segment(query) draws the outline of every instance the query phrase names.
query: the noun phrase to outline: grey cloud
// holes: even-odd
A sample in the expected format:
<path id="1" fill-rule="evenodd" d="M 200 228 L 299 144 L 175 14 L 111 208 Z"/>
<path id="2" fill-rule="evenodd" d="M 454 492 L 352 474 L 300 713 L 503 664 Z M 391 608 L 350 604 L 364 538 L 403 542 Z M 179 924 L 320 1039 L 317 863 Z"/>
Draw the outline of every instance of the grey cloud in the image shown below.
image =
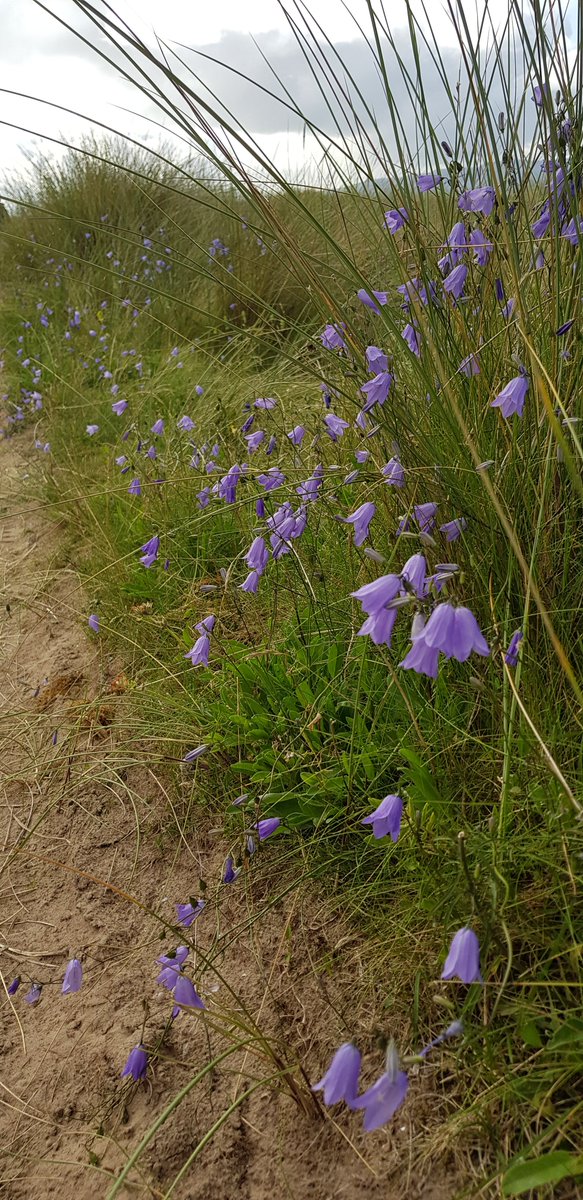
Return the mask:
<path id="1" fill-rule="evenodd" d="M 372 129 L 373 125 L 358 94 L 359 90 L 390 143 L 390 117 L 381 77 L 368 43 L 363 39 L 339 43 L 333 49 L 320 47 L 320 57 L 313 61 L 316 79 L 294 38 L 275 33 L 263 35 L 256 40 L 269 66 L 249 37 L 238 33 L 228 33 L 215 45 L 182 53 L 208 90 L 214 92 L 245 128 L 259 134 L 303 130 L 303 117 L 284 105 L 286 87 L 300 112 L 331 137 L 338 131 L 318 85 L 323 84 L 343 133 L 350 132 L 352 116 L 341 112 L 349 107 L 342 96 L 342 89 L 349 94 L 351 103 L 366 128 Z M 408 91 L 394 52 L 387 44 L 384 49 L 392 93 L 408 138 L 422 137 L 420 127 L 416 127 L 415 114 L 420 114 L 420 103 L 412 87 Z M 428 51 L 422 48 L 421 55 L 424 92 L 432 122 L 437 123 L 445 118 L 443 137 L 453 136 L 448 121 L 451 105 L 442 81 Z M 459 76 L 464 81 L 458 51 L 446 48 L 441 55 L 450 85 L 453 90 Z M 394 33 L 396 48 L 413 79 L 415 72 L 408 32 L 403 30 Z M 494 80 L 493 95 L 502 105 L 502 92 L 499 81 Z M 280 101 L 264 94 L 258 84 L 280 96 Z M 522 90 L 522 79 L 516 77 L 517 96 Z M 249 78 L 245 78 L 227 69 L 229 65 Z"/>

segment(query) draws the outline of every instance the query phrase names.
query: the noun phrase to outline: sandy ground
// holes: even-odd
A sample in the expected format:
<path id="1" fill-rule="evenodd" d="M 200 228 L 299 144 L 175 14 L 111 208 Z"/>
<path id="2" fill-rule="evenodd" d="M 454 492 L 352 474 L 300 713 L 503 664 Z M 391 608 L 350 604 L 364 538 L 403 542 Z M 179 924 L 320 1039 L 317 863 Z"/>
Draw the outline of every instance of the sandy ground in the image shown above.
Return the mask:
<path id="1" fill-rule="evenodd" d="M 276 848 L 266 847 L 259 863 L 233 886 L 210 888 L 205 912 L 181 940 L 164 930 L 147 909 L 173 923 L 173 904 L 197 893 L 199 877 L 219 880 L 226 846 L 210 815 L 197 816 L 196 832 L 180 838 L 178 830 L 197 784 L 187 772 L 176 796 L 133 747 L 130 755 L 123 743 L 124 664 L 109 658 L 102 639 L 86 632 L 87 607 L 74 569 L 64 556 L 62 532 L 33 495 L 34 463 L 27 463 L 23 438 L 0 442 L 0 740 L 1 784 L 0 966 L 6 986 L 19 973 L 24 981 L 13 998 L 0 986 L 0 1022 L 3 1052 L 0 1085 L 0 1189 L 7 1200 L 108 1197 L 131 1153 L 180 1090 L 240 1036 L 241 1024 L 258 1023 L 273 1050 L 266 1054 L 256 1042 L 210 1069 L 157 1131 L 116 1195 L 184 1200 L 365 1200 L 451 1200 L 461 1189 L 449 1159 L 420 1166 L 424 1132 L 435 1129 L 448 1101 L 429 1074 L 389 1127 L 365 1137 L 360 1116 L 339 1108 L 327 1112 L 312 1104 L 299 1070 L 294 1070 L 301 1102 L 263 1082 L 289 1062 L 300 1063 L 310 1081 L 321 1075 L 335 1047 L 350 1037 L 357 1008 L 359 1029 L 369 1030 L 368 1075 L 378 1074 L 379 1052 L 374 1049 L 375 999 L 360 984 L 359 940 L 327 912 L 325 897 L 293 890 L 271 908 L 273 875 L 282 884 Z M 184 1013 L 172 1024 L 170 995 L 156 983 L 156 956 L 180 940 L 190 943 L 196 982 L 207 1006 L 207 1017 Z M 142 1037 L 159 1055 L 145 1082 L 134 1086 L 119 1079 L 127 1053 Z M 84 986 L 78 994 L 61 996 L 62 971 L 72 954 L 84 962 Z M 173 1187 L 173 1181 L 216 1122 L 220 1126 Z M 45 985 L 34 1008 L 23 1001 L 33 980 Z"/>

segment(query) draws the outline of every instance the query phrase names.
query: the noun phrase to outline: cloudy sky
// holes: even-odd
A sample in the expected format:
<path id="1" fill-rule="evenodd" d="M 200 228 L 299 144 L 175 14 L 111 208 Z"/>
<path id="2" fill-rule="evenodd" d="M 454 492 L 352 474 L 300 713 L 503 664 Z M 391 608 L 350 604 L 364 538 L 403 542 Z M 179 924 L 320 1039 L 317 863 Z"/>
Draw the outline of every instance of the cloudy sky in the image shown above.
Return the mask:
<path id="1" fill-rule="evenodd" d="M 46 135 L 76 143 L 97 119 L 154 146 L 160 138 L 159 122 L 170 125 L 147 97 L 142 95 L 96 54 L 96 50 L 112 51 L 72 0 L 44 0 L 44 9 L 32 0 L 0 0 L 0 81 L 4 90 L 0 92 L 0 172 L 20 170 L 32 150 L 52 151 Z M 155 35 L 175 48 L 255 136 L 263 151 L 283 168 L 297 169 L 304 159 L 306 146 L 302 119 L 211 59 L 228 64 L 282 95 L 282 84 L 289 89 L 302 108 L 331 137 L 334 133 L 330 114 L 277 0 L 112 0 L 116 10 L 149 45 L 155 46 Z M 354 76 L 376 114 L 383 114 L 382 88 L 371 66 L 370 52 L 357 24 L 368 29 L 365 0 L 350 0 L 351 16 L 342 0 L 311 0 L 311 11 Z M 431 3 L 431 26 L 454 86 L 460 64 L 455 37 L 445 3 Z M 403 0 L 386 0 L 391 32 L 406 61 L 411 59 Z M 426 85 L 438 121 L 447 114 L 447 103 L 426 51 Z M 501 21 L 507 10 L 507 0 L 488 0 L 494 21 Z M 85 115 L 88 121 L 39 103 L 38 98 Z M 54 16 L 77 28 L 90 42 L 86 46 Z M 286 0 L 287 7 L 298 15 L 296 0 Z M 9 92 L 26 92 L 37 100 L 13 96 Z M 105 11 L 105 0 L 93 0 Z M 400 83 L 395 83 L 398 100 Z"/>

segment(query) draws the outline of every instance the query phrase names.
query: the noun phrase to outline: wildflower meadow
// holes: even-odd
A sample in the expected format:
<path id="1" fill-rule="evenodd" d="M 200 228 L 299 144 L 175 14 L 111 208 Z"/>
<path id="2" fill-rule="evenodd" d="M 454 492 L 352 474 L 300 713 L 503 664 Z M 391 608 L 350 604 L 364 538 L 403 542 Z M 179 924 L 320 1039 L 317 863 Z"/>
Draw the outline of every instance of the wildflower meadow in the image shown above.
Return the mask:
<path id="1" fill-rule="evenodd" d="M 69 756 L 69 772 L 115 787 L 135 768 L 151 773 L 163 814 L 154 830 L 140 786 L 126 793 L 133 833 L 169 871 L 163 893 L 134 870 L 114 901 L 145 913 L 149 978 L 123 977 L 143 1016 L 127 1029 L 106 1104 L 139 1114 L 123 1164 L 93 1177 L 93 1195 L 199 1196 L 208 1156 L 257 1088 L 285 1096 L 302 1125 L 304 1144 L 325 1135 L 324 1156 L 342 1141 L 346 1197 L 365 1195 L 366 1182 L 351 1187 L 351 1162 L 371 1163 L 371 1196 L 577 1196 L 583 1175 L 581 958 L 582 938 L 582 474 L 583 64 L 579 9 L 565 3 L 447 6 L 457 44 L 455 78 L 421 0 L 406 0 L 407 50 L 392 32 L 390 6 L 366 4 L 357 28 L 379 89 L 375 105 L 318 23 L 318 4 L 282 6 L 334 128 L 324 130 L 275 71 L 263 99 L 300 116 L 318 153 L 296 177 L 279 169 L 222 99 L 205 89 L 181 48 L 144 41 L 105 0 L 69 0 L 53 17 L 72 37 L 93 28 L 94 48 L 147 99 L 175 140 L 142 146 L 94 114 L 82 147 L 56 144 L 2 191 L 0 329 L 3 446 L 25 455 L 38 509 L 58 525 L 59 553 L 80 578 L 73 615 L 93 653 L 116 662 L 111 747 L 98 740 Z M 343 948 L 311 972 L 320 981 L 309 1002 L 291 949 L 284 972 L 293 981 L 293 1018 L 273 1028 L 247 982 L 223 957 L 241 928 L 258 932 L 290 897 L 308 914 L 321 902 L 356 951 L 346 982 L 335 982 Z M 89 934 L 49 967 L 29 966 L 27 937 L 4 966 L 6 1022 L 73 1021 L 107 969 Z M 228 1057 L 239 1088 L 217 1107 L 206 1101 L 189 1147 L 160 1184 L 148 1156 L 187 1098 L 207 1095 L 215 1072 Z M 43 812 L 4 843 L 4 869 L 14 890 L 35 877 Z M 213 841 L 212 865 L 202 852 L 185 878 L 170 869 L 205 828 Z M 67 740 L 58 719 L 49 718 L 42 753 L 54 763 Z M 170 1052 L 189 1069 L 155 1092 Z M 297 1028 L 301 1008 L 319 1028 L 307 1049 Z M 443 1191 L 423 1190 L 415 1176 L 434 1164 Z M 181 1042 L 191 1021 L 201 1033 L 194 1062 Z M 331 1198 L 341 1191 L 293 1189 L 293 1154 L 288 1196 Z M 440 88 L 438 108 L 426 96 L 427 61 Z M 90 856 L 82 869 L 98 891 Z M 411 1144 L 398 1139 L 408 1118 Z"/>

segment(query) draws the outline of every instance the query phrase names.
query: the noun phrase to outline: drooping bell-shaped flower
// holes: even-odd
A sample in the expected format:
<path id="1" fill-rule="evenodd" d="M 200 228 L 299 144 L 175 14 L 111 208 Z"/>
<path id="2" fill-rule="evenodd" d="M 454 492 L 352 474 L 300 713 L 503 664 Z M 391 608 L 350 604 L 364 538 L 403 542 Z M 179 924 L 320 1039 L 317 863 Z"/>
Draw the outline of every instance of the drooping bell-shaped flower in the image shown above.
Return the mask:
<path id="1" fill-rule="evenodd" d="M 418 332 L 414 325 L 408 323 L 402 331 L 402 336 L 413 353 L 418 357 L 420 356 L 420 342 Z"/>
<path id="2" fill-rule="evenodd" d="M 352 1109 L 357 1096 L 359 1075 L 361 1064 L 361 1054 L 352 1043 L 343 1043 L 336 1052 L 328 1069 L 320 1081 L 312 1087 L 313 1091 L 323 1091 L 324 1104 L 333 1105 L 342 1100 Z"/>
<path id="3" fill-rule="evenodd" d="M 360 822 L 365 825 L 372 825 L 373 838 L 380 839 L 389 835 L 394 843 L 398 840 L 401 824 L 403 808 L 403 800 L 397 795 L 387 795 L 380 803 L 375 810 Z"/>
<path id="4" fill-rule="evenodd" d="M 424 555 L 417 553 L 410 557 L 405 564 L 401 572 L 401 577 L 406 587 L 413 591 L 418 598 L 423 598 L 427 592 L 426 580 L 427 574 L 427 565 Z"/>
<path id="5" fill-rule="evenodd" d="M 205 908 L 205 901 L 200 899 L 194 904 L 190 901 L 183 904 L 176 904 L 177 919 L 185 928 L 189 928 Z"/>
<path id="6" fill-rule="evenodd" d="M 483 981 L 480 970 L 480 950 L 478 938 L 471 928 L 463 927 L 454 936 L 442 971 L 441 978 L 447 980 L 457 977 L 465 984 Z"/>
<path id="7" fill-rule="evenodd" d="M 513 415 L 522 416 L 525 400 L 529 387 L 529 378 L 525 375 L 521 374 L 510 381 L 496 397 L 491 403 L 491 407 L 499 408 L 503 416 L 508 419 Z"/>
<path id="8" fill-rule="evenodd" d="M 176 951 L 172 954 L 164 955 L 159 956 L 156 961 L 163 967 L 157 977 L 156 982 L 160 984 L 167 989 L 172 991 L 176 985 L 177 979 L 189 954 L 189 947 L 182 945 L 177 947 Z"/>
<path id="9" fill-rule="evenodd" d="M 155 535 L 141 546 L 142 554 L 140 561 L 146 569 L 151 567 L 158 557 L 160 542 L 160 536 Z"/>
<path id="10" fill-rule="evenodd" d="M 360 602 L 365 613 L 370 614 L 378 611 L 394 600 L 401 590 L 402 584 L 400 576 L 395 574 L 389 574 L 380 577 L 372 582 L 364 585 L 350 594 Z"/>
<path id="11" fill-rule="evenodd" d="M 417 179 L 417 186 L 421 192 L 426 192 L 439 186 L 446 177 L 432 173 L 426 173 L 418 176 Z"/>
<path id="12" fill-rule="evenodd" d="M 373 291 L 372 296 L 364 289 L 360 289 L 357 293 L 358 299 L 367 307 L 376 314 L 380 314 L 380 306 L 386 305 L 388 298 L 388 293 L 384 291 Z"/>
<path id="13" fill-rule="evenodd" d="M 382 473 L 387 484 L 391 486 L 399 487 L 403 487 L 405 483 L 405 472 L 398 458 L 392 457 L 382 469 Z"/>
<path id="14" fill-rule="evenodd" d="M 388 357 L 386 353 L 374 345 L 367 346 L 365 354 L 367 367 L 371 373 L 378 374 L 388 370 Z"/>
<path id="15" fill-rule="evenodd" d="M 148 1055 L 143 1045 L 139 1044 L 133 1048 L 121 1073 L 121 1077 L 130 1076 L 136 1083 L 142 1080 L 146 1077 L 148 1064 Z"/>
<path id="16" fill-rule="evenodd" d="M 173 1016 L 177 1016 L 181 1007 L 192 1008 L 203 1010 L 206 1006 L 188 976 L 179 973 L 174 988 L 174 995 L 175 1007 L 173 1011 Z"/>
<path id="17" fill-rule="evenodd" d="M 463 192 L 458 201 L 458 206 L 462 211 L 473 212 L 480 212 L 486 217 L 490 216 L 494 208 L 496 201 L 496 193 L 494 187 L 479 187 Z"/>
<path id="18" fill-rule="evenodd" d="M 361 546 L 368 536 L 370 524 L 376 513 L 376 505 L 370 502 L 365 502 L 353 513 L 345 518 L 345 522 L 354 524 L 354 545 L 357 547 Z"/>
<path id="19" fill-rule="evenodd" d="M 323 419 L 329 435 L 334 442 L 344 435 L 345 430 L 349 428 L 349 423 L 331 412 L 326 414 Z"/>
<path id="20" fill-rule="evenodd" d="M 76 957 L 68 963 L 65 973 L 61 991 L 65 995 L 71 994 L 79 991 L 82 985 L 83 979 L 83 972 L 81 963 Z"/>
<path id="21" fill-rule="evenodd" d="M 400 1070 L 399 1058 L 393 1043 L 390 1043 L 387 1053 L 387 1065 L 384 1074 L 356 1100 L 353 1107 L 357 1109 L 364 1109 L 364 1118 L 363 1127 L 366 1132 L 371 1132 L 388 1122 L 403 1102 L 407 1094 L 409 1083 L 406 1073 Z"/>
<path id="22" fill-rule="evenodd" d="M 423 631 L 422 637 L 427 647 L 439 649 L 447 658 L 454 658 L 460 662 L 465 662 L 473 651 L 483 656 L 490 655 L 490 649 L 471 610 L 465 607 L 454 607 L 448 603 L 439 603 L 433 611 Z"/>
<path id="23" fill-rule="evenodd" d="M 519 648 L 524 635 L 520 629 L 517 629 L 513 634 L 507 650 L 505 656 L 504 660 L 507 665 L 514 668 L 518 665 L 519 653 Z"/>
<path id="24" fill-rule="evenodd" d="M 468 267 L 464 264 L 459 264 L 448 274 L 444 280 L 443 285 L 444 290 L 450 294 L 456 299 L 459 299 L 463 292 L 468 272 Z"/>
<path id="25" fill-rule="evenodd" d="M 452 542 L 458 539 L 467 527 L 467 522 L 465 518 L 461 517 L 455 519 L 440 526 L 440 532 L 444 534 L 447 542 Z"/>
<path id="26" fill-rule="evenodd" d="M 363 412 L 368 412 L 376 404 L 383 405 L 387 399 L 393 380 L 393 376 L 387 371 L 382 371 L 373 378 L 360 387 L 360 391 L 367 397 Z"/>
<path id="27" fill-rule="evenodd" d="M 406 208 L 402 207 L 398 209 L 391 209 L 385 212 L 385 224 L 389 232 L 394 234 L 400 230 L 408 220 L 408 214 Z"/>
<path id="28" fill-rule="evenodd" d="M 281 819 L 276 817 L 272 817 L 270 818 L 265 818 L 258 821 L 256 827 L 260 842 L 263 841 L 273 834 L 281 824 Z"/>
<path id="29" fill-rule="evenodd" d="M 208 633 L 203 633 L 197 640 L 194 645 L 183 657 L 189 658 L 193 666 L 200 665 L 208 666 L 210 647 L 210 637 Z"/>

